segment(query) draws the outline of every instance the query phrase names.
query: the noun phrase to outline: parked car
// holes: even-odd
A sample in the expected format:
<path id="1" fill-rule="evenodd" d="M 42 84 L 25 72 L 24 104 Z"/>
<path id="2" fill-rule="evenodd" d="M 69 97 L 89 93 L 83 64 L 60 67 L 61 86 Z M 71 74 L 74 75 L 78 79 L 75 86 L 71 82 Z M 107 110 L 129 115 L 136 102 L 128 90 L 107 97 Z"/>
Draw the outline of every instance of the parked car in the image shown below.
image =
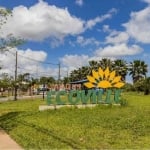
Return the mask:
<path id="1" fill-rule="evenodd" d="M 50 90 L 47 88 L 43 88 L 45 87 L 37 89 L 37 94 L 40 95 L 44 93 L 45 94 L 46 94 L 48 93 L 46 92 Z"/>

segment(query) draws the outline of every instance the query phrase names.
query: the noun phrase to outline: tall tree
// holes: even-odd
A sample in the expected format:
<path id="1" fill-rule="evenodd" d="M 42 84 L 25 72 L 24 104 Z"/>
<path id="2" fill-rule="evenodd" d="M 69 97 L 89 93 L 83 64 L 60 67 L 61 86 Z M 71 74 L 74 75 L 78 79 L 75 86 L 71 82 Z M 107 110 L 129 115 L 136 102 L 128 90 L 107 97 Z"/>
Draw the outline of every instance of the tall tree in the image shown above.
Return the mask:
<path id="1" fill-rule="evenodd" d="M 13 77 L 8 75 L 7 73 L 3 73 L 1 76 L 0 83 L 0 89 L 4 89 L 2 90 L 7 89 L 8 90 L 12 88 L 13 82 Z M 1 95 L 3 95 L 3 91 L 1 91 Z"/>
<path id="2" fill-rule="evenodd" d="M 3 35 L 2 26 L 7 22 L 7 18 L 10 17 L 11 17 L 12 14 L 11 11 L 1 7 L 0 10 L 0 52 L 3 53 L 1 52 L 10 51 L 8 50 L 19 45 L 23 43 L 24 41 L 21 39 L 17 37 L 14 37 L 11 33 L 5 36 Z M 15 92 L 15 96 L 14 100 L 18 99 L 17 98 L 17 85 L 14 81 Z M 15 80 L 16 82 L 16 79 Z"/>
<path id="3" fill-rule="evenodd" d="M 3 31 L 1 31 L 3 25 L 7 22 L 7 18 L 12 15 L 11 11 L 7 9 L 3 8 L 0 8 L 0 52 L 3 52 L 9 50 L 10 47 L 15 47 L 23 43 L 23 42 L 24 41 L 19 38 L 14 37 L 12 34 L 9 34 L 5 37 L 1 36 L 3 35 Z"/>
<path id="4" fill-rule="evenodd" d="M 86 66 L 83 66 L 83 67 L 76 69 L 72 71 L 71 71 L 69 79 L 71 80 L 69 81 L 76 81 L 86 79 L 86 76 L 90 74 L 91 70 L 90 67 Z"/>
<path id="5" fill-rule="evenodd" d="M 123 81 L 125 81 L 127 73 L 128 73 L 128 69 L 126 61 L 119 59 L 115 60 L 114 59 L 113 65 L 113 69 L 116 70 L 117 75 L 120 75 L 121 76 Z"/>
<path id="6" fill-rule="evenodd" d="M 111 60 L 107 58 L 104 58 L 99 61 L 99 65 L 103 70 L 107 68 L 108 66 L 111 71 L 112 67 L 113 64 Z"/>
<path id="7" fill-rule="evenodd" d="M 89 66 L 91 70 L 98 70 L 98 62 L 94 60 L 90 60 L 92 61 L 89 61 Z"/>
<path id="8" fill-rule="evenodd" d="M 129 71 L 129 75 L 131 75 L 133 80 L 133 84 L 134 83 L 140 79 L 142 78 L 146 78 L 146 74 L 148 71 L 148 65 L 143 61 L 139 60 L 135 60 L 132 62 L 130 62 Z"/>

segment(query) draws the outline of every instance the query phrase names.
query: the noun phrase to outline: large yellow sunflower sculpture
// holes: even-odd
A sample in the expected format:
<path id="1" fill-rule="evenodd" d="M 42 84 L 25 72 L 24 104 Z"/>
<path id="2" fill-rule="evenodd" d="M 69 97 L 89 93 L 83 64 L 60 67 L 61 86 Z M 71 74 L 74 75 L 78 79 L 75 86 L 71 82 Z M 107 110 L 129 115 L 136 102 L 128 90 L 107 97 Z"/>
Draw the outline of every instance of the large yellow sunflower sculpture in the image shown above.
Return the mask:
<path id="1" fill-rule="evenodd" d="M 114 71 L 110 72 L 109 68 L 107 66 L 106 70 L 103 71 L 100 67 L 99 70 L 97 72 L 93 70 L 92 71 L 92 76 L 87 76 L 88 82 L 84 83 L 84 85 L 88 88 L 95 88 L 93 87 L 102 88 L 120 88 L 124 86 L 124 84 L 125 83 L 121 82 L 121 76 L 116 76 L 116 71 Z"/>

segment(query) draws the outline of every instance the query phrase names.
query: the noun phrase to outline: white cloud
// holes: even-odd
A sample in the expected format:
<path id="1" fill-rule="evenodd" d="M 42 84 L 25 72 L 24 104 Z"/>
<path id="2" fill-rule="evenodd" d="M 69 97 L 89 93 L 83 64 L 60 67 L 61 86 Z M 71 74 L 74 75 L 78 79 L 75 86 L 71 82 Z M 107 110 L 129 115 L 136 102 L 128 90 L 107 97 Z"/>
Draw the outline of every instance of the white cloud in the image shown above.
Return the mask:
<path id="1" fill-rule="evenodd" d="M 140 11 L 136 12 L 132 12 L 130 16 L 132 18 L 126 23 L 122 25 L 127 28 L 126 29 L 126 30 L 129 35 L 133 38 L 139 42 L 146 43 L 150 44 L 150 6 L 148 6 L 148 7 Z"/>
<path id="2" fill-rule="evenodd" d="M 142 1 L 150 4 L 150 0 L 142 0 Z"/>
<path id="3" fill-rule="evenodd" d="M 121 43 L 119 44 L 123 43 L 127 43 L 129 39 L 129 37 L 128 33 L 124 31 L 123 33 L 123 31 L 119 31 L 111 29 L 110 29 L 109 25 L 103 25 L 103 31 L 107 33 L 109 33 L 109 35 L 105 37 L 105 43 L 108 44 L 117 44 Z"/>
<path id="4" fill-rule="evenodd" d="M 127 46 L 127 45 L 123 43 L 124 44 L 119 44 L 111 46 L 112 45 L 109 45 L 104 48 L 100 48 L 95 51 L 95 56 L 104 57 L 116 57 L 120 56 L 133 55 L 140 54 L 138 53 L 142 52 L 142 48 L 137 45 L 135 45 Z"/>
<path id="5" fill-rule="evenodd" d="M 19 50 L 18 53 L 18 58 L 19 56 L 22 57 L 25 57 L 22 59 L 22 58 L 21 59 L 20 61 L 22 62 L 22 60 L 25 59 L 23 60 L 30 58 L 32 58 L 29 60 L 35 59 L 33 60 L 38 60 L 42 62 L 43 61 L 46 59 L 47 55 L 44 51 L 40 50 L 34 50 L 34 51 L 30 49 L 25 49 L 27 50 Z M 18 59 L 19 61 L 19 58 Z"/>
<path id="6" fill-rule="evenodd" d="M 116 14 L 117 10 L 114 8 L 112 8 L 108 13 L 101 16 L 99 16 L 94 19 L 88 20 L 86 24 L 86 29 L 91 29 L 98 23 L 100 23 L 107 19 L 110 19 L 115 12 Z"/>
<path id="7" fill-rule="evenodd" d="M 108 36 L 106 38 L 106 43 L 113 44 L 126 43 L 128 42 L 129 36 L 126 32 L 113 32 Z"/>
<path id="8" fill-rule="evenodd" d="M 39 2 L 34 5 L 29 7 L 29 8 L 22 5 L 20 6 L 14 7 L 12 11 L 12 16 L 7 17 L 7 23 L 2 26 L 1 33 L 3 33 L 4 34 L 0 36 L 6 37 L 6 35 L 11 34 L 12 34 L 16 37 L 18 37 L 22 38 L 26 40 L 35 41 L 41 41 L 49 37 L 51 46 L 54 47 L 58 46 L 58 45 L 63 43 L 65 37 L 69 35 L 78 35 L 86 31 L 86 30 L 91 29 L 98 23 L 100 23 L 107 19 L 111 18 L 113 14 L 117 12 L 117 10 L 113 8 L 108 13 L 101 16 L 96 17 L 96 18 L 85 21 L 70 14 L 70 13 L 67 8 L 61 8 L 54 6 L 56 5 L 51 5 L 41 0 Z M 79 1 L 77 2 L 81 4 L 84 1 Z"/>
<path id="9" fill-rule="evenodd" d="M 9 51 L 4 53 L 0 53 L 0 64 L 2 68 L 0 71 L 0 75 L 3 73 L 8 73 L 9 75 L 14 77 L 15 75 L 15 71 L 16 53 L 17 50 L 18 54 L 18 61 L 17 74 L 20 75 L 18 74 L 30 73 L 30 77 L 38 78 L 42 76 L 51 77 L 49 76 L 56 78 L 54 79 L 58 79 L 58 77 L 59 67 L 55 65 L 55 66 L 47 64 L 45 64 L 47 55 L 47 53 L 42 50 L 32 50 L 30 49 L 22 50 L 14 48 L 9 49 L 8 47 Z M 69 68 L 68 68 L 61 66 L 61 77 L 67 76 L 68 71 L 70 71 Z M 44 62 L 44 66 L 43 64 Z"/>
<path id="10" fill-rule="evenodd" d="M 94 38 L 84 38 L 83 36 L 79 36 L 78 35 L 77 40 L 76 42 L 82 46 L 93 45 L 99 46 L 98 45 L 101 43 L 98 41 Z"/>
<path id="11" fill-rule="evenodd" d="M 103 48 L 100 48 L 94 51 L 94 52 L 91 56 L 87 55 L 80 55 L 74 54 L 76 55 L 66 55 L 60 59 L 60 62 L 70 70 L 76 69 L 82 66 L 88 65 L 88 62 L 91 60 L 99 61 L 100 60 L 103 58 L 108 58 L 112 60 L 114 60 L 118 57 L 123 56 L 129 56 L 138 54 L 142 52 L 143 50 L 142 48 L 137 45 L 133 45 L 129 46 L 125 43 L 120 43 L 113 45 L 109 45 Z M 81 40 L 82 42 L 82 37 Z"/>
<path id="12" fill-rule="evenodd" d="M 65 55 L 64 57 L 60 59 L 61 63 L 66 66 L 68 66 L 66 67 L 70 69 L 69 70 L 75 69 L 83 66 L 88 64 L 88 62 L 89 56 L 87 55 Z"/>
<path id="13" fill-rule="evenodd" d="M 111 32 L 112 31 L 109 26 L 110 25 L 103 25 L 103 31 L 106 32 Z"/>
<path id="14" fill-rule="evenodd" d="M 58 68 L 52 68 L 52 67 L 48 65 L 46 67 L 40 62 L 44 62 L 46 61 L 47 53 L 46 53 L 42 50 L 30 50 L 32 49 L 21 50 L 14 48 L 13 49 L 9 49 L 9 51 L 2 54 L 1 52 L 0 55 L 0 64 L 2 65 L 2 69 L 0 70 L 0 74 L 3 73 L 7 73 L 10 75 L 14 76 L 15 70 L 15 60 L 16 49 L 18 53 L 18 74 L 29 73 L 32 75 L 30 76 L 41 76 L 43 75 L 48 76 L 52 76 L 57 78 L 58 76 Z"/>
<path id="15" fill-rule="evenodd" d="M 29 40 L 39 41 L 49 37 L 59 39 L 61 39 L 68 35 L 75 35 L 80 33 L 84 31 L 84 21 L 71 15 L 68 11 L 67 8 L 63 9 L 64 8 L 59 8 L 53 5 L 48 5 L 46 2 L 40 1 L 38 3 L 28 8 L 24 6 L 19 6 L 15 7 L 12 11 L 12 17 L 9 17 L 7 22 L 3 27 L 3 32 L 6 34 L 12 33 L 14 36 L 18 36 L 23 38 Z"/>
<path id="16" fill-rule="evenodd" d="M 83 0 L 76 0 L 75 3 L 80 6 L 84 5 L 83 4 Z"/>

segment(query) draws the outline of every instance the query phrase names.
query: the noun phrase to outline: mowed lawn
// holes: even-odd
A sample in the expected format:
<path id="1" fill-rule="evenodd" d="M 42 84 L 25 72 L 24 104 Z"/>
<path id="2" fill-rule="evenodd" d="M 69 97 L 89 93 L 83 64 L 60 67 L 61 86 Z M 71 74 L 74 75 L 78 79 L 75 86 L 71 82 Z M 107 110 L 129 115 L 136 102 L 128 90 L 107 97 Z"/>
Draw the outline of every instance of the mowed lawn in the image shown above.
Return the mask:
<path id="1" fill-rule="evenodd" d="M 128 105 L 126 106 L 104 106 L 100 105 L 93 108 L 85 108 L 79 109 L 75 107 L 69 108 L 60 108 L 62 109 L 44 111 L 40 112 L 38 108 L 40 104 L 45 104 L 46 102 L 42 100 L 38 99 L 34 100 L 23 100 L 4 102 L 0 102 L 0 127 L 2 128 L 25 149 L 91 149 L 150 149 L 150 96 L 144 96 L 143 94 L 135 93 L 122 93 L 124 98 L 126 98 Z"/>

